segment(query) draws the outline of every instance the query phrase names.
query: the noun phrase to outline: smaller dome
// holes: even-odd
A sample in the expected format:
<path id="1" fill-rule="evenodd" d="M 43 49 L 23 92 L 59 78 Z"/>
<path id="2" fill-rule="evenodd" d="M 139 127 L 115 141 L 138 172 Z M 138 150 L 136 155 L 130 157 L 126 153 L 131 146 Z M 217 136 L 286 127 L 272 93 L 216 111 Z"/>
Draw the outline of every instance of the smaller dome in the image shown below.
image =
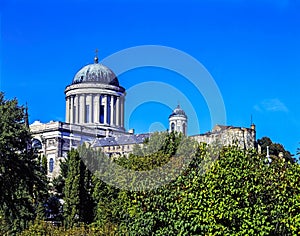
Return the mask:
<path id="1" fill-rule="evenodd" d="M 90 64 L 85 66 L 78 71 L 74 77 L 72 84 L 82 83 L 89 82 L 101 83 L 111 85 L 119 86 L 119 82 L 116 76 L 112 70 L 105 66 L 101 64 L 98 64 L 98 60 L 99 59 L 95 58 L 95 62 L 94 64 Z"/>
<path id="2" fill-rule="evenodd" d="M 179 116 L 187 118 L 186 114 L 185 114 L 184 110 L 181 109 L 180 105 L 178 105 L 173 111 L 171 115 L 170 114 L 169 118 L 176 116 Z"/>

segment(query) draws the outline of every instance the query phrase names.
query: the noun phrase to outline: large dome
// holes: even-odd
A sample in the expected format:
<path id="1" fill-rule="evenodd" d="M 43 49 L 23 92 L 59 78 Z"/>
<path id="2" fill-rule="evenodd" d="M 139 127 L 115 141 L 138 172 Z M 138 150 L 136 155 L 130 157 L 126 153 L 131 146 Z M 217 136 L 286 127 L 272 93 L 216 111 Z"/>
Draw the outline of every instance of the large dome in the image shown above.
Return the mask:
<path id="1" fill-rule="evenodd" d="M 95 63 L 94 64 L 90 64 L 85 66 L 78 71 L 74 77 L 72 84 L 89 82 L 93 82 L 111 85 L 119 86 L 119 82 L 116 76 L 112 70 L 105 66 L 101 64 L 98 64 L 98 60 L 95 59 Z"/>

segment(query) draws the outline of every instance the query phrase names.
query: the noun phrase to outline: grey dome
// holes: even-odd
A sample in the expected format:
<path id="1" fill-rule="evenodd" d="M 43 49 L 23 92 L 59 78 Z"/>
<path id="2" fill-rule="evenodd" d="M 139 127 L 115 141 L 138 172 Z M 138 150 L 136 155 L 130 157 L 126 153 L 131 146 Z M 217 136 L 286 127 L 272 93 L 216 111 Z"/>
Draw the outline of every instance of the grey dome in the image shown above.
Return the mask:
<path id="1" fill-rule="evenodd" d="M 179 104 L 173 111 L 171 115 L 170 114 L 169 118 L 172 117 L 177 116 L 181 116 L 187 118 L 186 114 L 185 114 L 184 110 L 181 109 Z"/>
<path id="2" fill-rule="evenodd" d="M 85 66 L 78 71 L 74 77 L 72 84 L 89 82 L 93 82 L 111 85 L 119 86 L 119 82 L 116 76 L 112 70 L 105 66 L 101 64 L 97 64 L 96 60 L 94 64 L 90 64 Z"/>

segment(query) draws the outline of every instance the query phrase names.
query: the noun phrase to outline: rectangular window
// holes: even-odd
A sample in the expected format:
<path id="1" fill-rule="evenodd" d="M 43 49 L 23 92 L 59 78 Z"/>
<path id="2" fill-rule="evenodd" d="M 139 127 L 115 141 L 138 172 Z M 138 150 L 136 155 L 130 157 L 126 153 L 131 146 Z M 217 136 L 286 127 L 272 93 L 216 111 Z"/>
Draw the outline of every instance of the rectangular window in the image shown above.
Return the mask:
<path id="1" fill-rule="evenodd" d="M 100 105 L 100 123 L 102 123 L 103 125 L 104 121 L 104 105 Z"/>

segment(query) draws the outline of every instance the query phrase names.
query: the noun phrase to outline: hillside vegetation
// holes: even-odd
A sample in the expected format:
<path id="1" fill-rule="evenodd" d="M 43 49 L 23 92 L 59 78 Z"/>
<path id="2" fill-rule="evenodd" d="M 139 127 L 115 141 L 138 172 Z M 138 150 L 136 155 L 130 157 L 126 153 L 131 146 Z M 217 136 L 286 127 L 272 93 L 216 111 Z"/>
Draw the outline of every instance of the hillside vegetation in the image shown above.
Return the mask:
<path id="1" fill-rule="evenodd" d="M 0 95 L 0 185 L 1 189 L 0 200 L 0 235 L 183 235 L 296 235 L 300 230 L 300 168 L 298 163 L 282 158 L 273 157 L 271 162 L 254 150 L 241 150 L 234 146 L 221 148 L 214 145 L 199 144 L 188 138 L 176 133 L 155 133 L 142 147 L 136 146 L 132 155 L 109 161 L 100 150 L 94 150 L 84 145 L 75 150 L 71 150 L 66 161 L 61 163 L 62 174 L 50 184 L 45 177 L 46 167 L 45 158 L 40 158 L 27 145 L 30 140 L 30 133 L 24 122 L 24 108 L 18 106 L 16 100 L 7 101 Z"/>

